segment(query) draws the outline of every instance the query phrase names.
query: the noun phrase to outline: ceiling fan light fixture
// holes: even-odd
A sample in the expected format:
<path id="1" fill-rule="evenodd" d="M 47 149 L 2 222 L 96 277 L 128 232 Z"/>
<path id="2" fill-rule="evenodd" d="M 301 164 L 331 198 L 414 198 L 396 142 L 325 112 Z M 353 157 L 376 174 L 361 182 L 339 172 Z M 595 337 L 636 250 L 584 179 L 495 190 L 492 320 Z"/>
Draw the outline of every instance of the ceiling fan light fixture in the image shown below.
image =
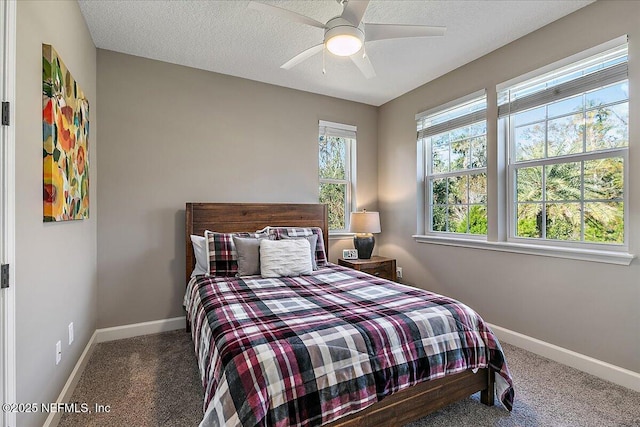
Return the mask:
<path id="1" fill-rule="evenodd" d="M 362 43 L 359 38 L 352 35 L 343 34 L 341 35 L 337 35 L 333 37 L 326 42 L 327 49 L 333 54 L 339 56 L 350 56 L 355 53 L 359 51 L 362 47 Z"/>
<path id="2" fill-rule="evenodd" d="M 325 44 L 327 49 L 333 54 L 339 56 L 350 56 L 358 52 L 362 49 L 364 42 L 364 33 L 359 28 L 349 25 L 341 25 L 329 29 L 325 33 Z"/>

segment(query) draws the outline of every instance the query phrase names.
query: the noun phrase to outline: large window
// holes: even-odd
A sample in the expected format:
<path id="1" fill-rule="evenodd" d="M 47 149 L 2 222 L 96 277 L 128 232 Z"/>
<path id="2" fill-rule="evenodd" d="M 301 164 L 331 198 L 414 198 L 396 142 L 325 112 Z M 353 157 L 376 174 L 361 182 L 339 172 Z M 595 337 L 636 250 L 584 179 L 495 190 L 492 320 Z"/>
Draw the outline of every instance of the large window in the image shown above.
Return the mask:
<path id="1" fill-rule="evenodd" d="M 416 115 L 417 127 L 417 233 L 414 240 L 421 242 L 629 265 L 635 255 L 629 253 L 629 199 L 636 196 L 629 187 L 629 151 L 635 142 L 629 140 L 629 102 L 628 47 L 626 35 L 505 82 L 488 88 L 488 99 L 495 97 L 496 108 L 488 108 L 484 90 Z"/>
<path id="2" fill-rule="evenodd" d="M 428 111 L 417 116 L 419 150 L 422 154 L 425 198 L 425 231 L 429 233 L 459 233 L 471 235 L 487 235 L 487 193 L 486 154 L 487 150 L 486 99 L 483 91 L 482 95 L 475 94 L 434 110 Z"/>
<path id="3" fill-rule="evenodd" d="M 622 47 L 616 48 L 506 88 L 498 94 L 500 118 L 508 148 L 509 237 L 513 239 L 596 245 L 625 245 L 626 196 L 628 192 L 625 180 L 629 140 L 629 89 L 627 77 L 627 44 Z"/>
<path id="4" fill-rule="evenodd" d="M 330 232 L 347 232 L 349 227 L 349 218 L 354 204 L 355 164 L 356 126 L 320 121 L 319 126 L 319 202 L 328 205 L 329 221 Z"/>

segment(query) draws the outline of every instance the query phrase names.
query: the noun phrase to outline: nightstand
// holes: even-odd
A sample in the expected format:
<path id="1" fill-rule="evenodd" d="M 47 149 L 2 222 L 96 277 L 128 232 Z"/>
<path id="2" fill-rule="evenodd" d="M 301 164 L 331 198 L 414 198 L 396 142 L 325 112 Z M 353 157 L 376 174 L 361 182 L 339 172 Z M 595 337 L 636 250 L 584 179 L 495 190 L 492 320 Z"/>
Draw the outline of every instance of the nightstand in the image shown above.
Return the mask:
<path id="1" fill-rule="evenodd" d="M 394 281 L 397 281 L 396 272 L 396 260 L 394 259 L 378 256 L 373 256 L 369 259 L 348 259 L 338 258 L 338 265 L 350 268 L 370 274 L 379 277 Z"/>

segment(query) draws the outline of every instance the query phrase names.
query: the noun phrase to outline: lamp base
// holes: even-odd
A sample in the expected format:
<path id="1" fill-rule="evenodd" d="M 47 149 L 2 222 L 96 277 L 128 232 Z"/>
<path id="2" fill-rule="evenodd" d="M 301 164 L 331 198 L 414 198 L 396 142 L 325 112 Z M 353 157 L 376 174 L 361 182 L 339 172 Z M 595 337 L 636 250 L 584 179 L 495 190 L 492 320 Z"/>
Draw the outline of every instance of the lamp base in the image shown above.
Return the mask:
<path id="1" fill-rule="evenodd" d="M 367 235 L 357 236 L 359 235 L 354 236 L 354 247 L 358 250 L 358 259 L 370 259 L 374 248 L 375 242 L 374 236 L 371 234 Z"/>

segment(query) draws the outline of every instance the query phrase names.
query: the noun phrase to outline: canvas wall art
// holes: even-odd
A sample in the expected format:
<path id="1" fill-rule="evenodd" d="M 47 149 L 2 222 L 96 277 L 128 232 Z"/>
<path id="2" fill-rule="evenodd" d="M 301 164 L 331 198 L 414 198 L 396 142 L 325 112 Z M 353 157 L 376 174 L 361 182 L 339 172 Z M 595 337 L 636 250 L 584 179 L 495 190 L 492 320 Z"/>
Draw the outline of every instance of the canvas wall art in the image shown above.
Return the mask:
<path id="1" fill-rule="evenodd" d="M 42 44 L 43 100 L 43 218 L 45 222 L 63 221 L 88 218 L 89 212 L 89 103 L 79 86 L 53 47 L 50 45 Z"/>

